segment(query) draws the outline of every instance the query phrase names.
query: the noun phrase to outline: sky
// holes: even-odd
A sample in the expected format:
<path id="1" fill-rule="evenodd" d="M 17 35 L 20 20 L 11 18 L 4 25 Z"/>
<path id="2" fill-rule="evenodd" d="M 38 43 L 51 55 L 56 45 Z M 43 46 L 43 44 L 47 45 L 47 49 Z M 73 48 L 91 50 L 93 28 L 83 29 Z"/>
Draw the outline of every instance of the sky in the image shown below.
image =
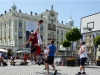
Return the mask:
<path id="1" fill-rule="evenodd" d="M 12 4 L 13 6 L 13 1 L 17 7 L 18 12 L 20 8 L 22 12 L 25 13 L 30 14 L 30 11 L 33 11 L 34 14 L 35 12 L 38 13 L 38 14 L 43 12 L 47 10 L 46 9 L 50 10 L 51 9 L 51 5 L 53 5 L 53 9 L 57 12 L 58 12 L 58 21 L 61 23 L 62 20 L 65 25 L 66 23 L 70 17 L 71 15 L 72 17 L 72 18 L 74 21 L 74 26 L 80 28 L 80 22 L 81 18 L 95 13 L 100 12 L 100 0 L 0 0 L 0 14 L 3 14 L 5 10 L 8 11 L 10 10 L 8 9 L 11 9 Z"/>

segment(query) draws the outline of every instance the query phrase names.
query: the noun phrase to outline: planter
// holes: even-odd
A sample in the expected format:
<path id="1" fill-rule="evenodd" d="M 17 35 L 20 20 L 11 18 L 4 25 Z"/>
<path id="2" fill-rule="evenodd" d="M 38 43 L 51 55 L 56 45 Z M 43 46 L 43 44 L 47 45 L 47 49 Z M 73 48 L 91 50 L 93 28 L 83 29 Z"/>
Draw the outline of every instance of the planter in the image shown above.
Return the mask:
<path id="1" fill-rule="evenodd" d="M 67 60 L 67 66 L 71 66 L 71 60 Z"/>
<path id="2" fill-rule="evenodd" d="M 100 66 L 100 60 L 97 60 L 97 66 Z"/>
<path id="3" fill-rule="evenodd" d="M 75 66 L 75 60 L 71 60 L 71 66 Z"/>
<path id="4" fill-rule="evenodd" d="M 67 66 L 75 66 L 75 58 L 68 58 L 67 61 Z"/>

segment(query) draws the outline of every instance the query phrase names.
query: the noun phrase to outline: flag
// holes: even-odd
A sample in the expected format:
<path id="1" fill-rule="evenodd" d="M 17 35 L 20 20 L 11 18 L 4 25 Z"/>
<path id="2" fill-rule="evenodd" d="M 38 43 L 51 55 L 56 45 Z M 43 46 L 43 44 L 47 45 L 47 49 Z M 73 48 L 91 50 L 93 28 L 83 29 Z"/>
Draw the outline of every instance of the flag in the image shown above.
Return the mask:
<path id="1" fill-rule="evenodd" d="M 77 41 L 73 42 L 73 50 L 76 50 L 76 42 Z"/>

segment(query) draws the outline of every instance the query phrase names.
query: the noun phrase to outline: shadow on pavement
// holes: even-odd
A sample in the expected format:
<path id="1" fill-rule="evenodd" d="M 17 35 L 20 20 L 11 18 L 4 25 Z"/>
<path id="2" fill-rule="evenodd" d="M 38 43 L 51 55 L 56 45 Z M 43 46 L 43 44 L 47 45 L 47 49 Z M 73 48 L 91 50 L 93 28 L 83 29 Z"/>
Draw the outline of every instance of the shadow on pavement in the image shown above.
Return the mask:
<path id="1" fill-rule="evenodd" d="M 100 69 L 100 67 L 92 67 L 90 66 L 91 67 L 87 66 L 89 67 L 85 67 L 88 68 Z"/>
<path id="2" fill-rule="evenodd" d="M 46 72 L 36 72 L 36 74 L 39 74 L 42 75 L 40 74 L 47 75 Z M 67 74 L 62 74 L 58 72 L 57 73 L 56 75 L 69 75 Z M 48 75 L 54 75 L 54 73 L 50 72 L 50 74 Z"/>

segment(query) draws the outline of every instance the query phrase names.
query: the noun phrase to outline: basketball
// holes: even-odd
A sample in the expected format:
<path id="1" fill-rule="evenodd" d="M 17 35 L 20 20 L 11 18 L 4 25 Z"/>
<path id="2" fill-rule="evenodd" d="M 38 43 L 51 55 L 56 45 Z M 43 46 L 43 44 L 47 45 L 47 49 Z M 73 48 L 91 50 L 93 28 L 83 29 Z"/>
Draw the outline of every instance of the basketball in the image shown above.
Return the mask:
<path id="1" fill-rule="evenodd" d="M 43 24 L 43 20 L 39 20 L 40 25 L 42 22 Z"/>

